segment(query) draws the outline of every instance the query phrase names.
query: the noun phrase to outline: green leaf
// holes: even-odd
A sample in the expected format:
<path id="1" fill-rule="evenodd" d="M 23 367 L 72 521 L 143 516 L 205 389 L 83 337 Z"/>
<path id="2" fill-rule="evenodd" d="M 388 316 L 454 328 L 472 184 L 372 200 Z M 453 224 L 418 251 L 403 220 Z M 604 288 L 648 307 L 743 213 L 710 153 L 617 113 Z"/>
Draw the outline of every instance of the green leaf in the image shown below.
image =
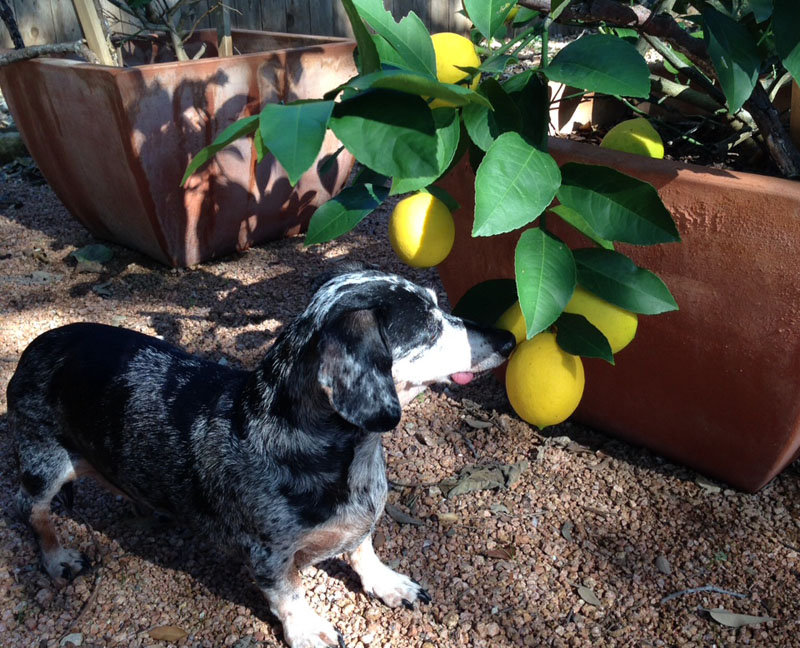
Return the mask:
<path id="1" fill-rule="evenodd" d="M 561 181 L 561 175 L 557 164 L 550 155 L 531 146 L 517 133 L 510 132 L 501 134 L 489 148 L 476 173 L 475 194 L 475 214 L 472 236 L 487 236 L 511 231 L 534 221 L 551 202 Z"/>
<path id="2" fill-rule="evenodd" d="M 508 14 L 516 3 L 516 0 L 463 0 L 463 3 L 470 19 L 478 30 L 485 38 L 490 39 L 504 22 Z"/>
<path id="3" fill-rule="evenodd" d="M 560 315 L 569 301 L 576 285 L 576 269 L 571 250 L 562 242 L 537 227 L 523 232 L 518 242 L 515 253 L 515 268 L 518 294 L 520 305 L 527 327 L 527 335 L 528 339 L 550 326 Z"/>
<path id="4" fill-rule="evenodd" d="M 581 214 L 595 232 L 602 238 L 641 245 L 680 241 L 675 223 L 652 185 L 607 167 L 567 162 L 561 169 L 562 182 L 556 194 L 559 202 Z"/>
<path id="5" fill-rule="evenodd" d="M 378 186 L 361 184 L 346 188 L 333 198 L 318 208 L 312 215 L 304 242 L 306 246 L 330 241 L 351 230 L 362 220 L 376 209 L 386 198 L 388 194 L 388 189 Z"/>
<path id="6" fill-rule="evenodd" d="M 649 315 L 677 310 L 678 306 L 668 289 L 661 279 L 651 272 L 635 265 L 627 256 L 614 251 L 592 248 L 573 250 L 579 284 L 609 302 L 632 312 Z"/>
<path id="7" fill-rule="evenodd" d="M 390 68 L 355 78 L 346 85 L 360 92 L 370 89 L 388 89 L 400 91 L 427 97 L 434 97 L 446 100 L 453 105 L 461 106 L 473 103 L 489 106 L 489 101 L 479 94 L 464 86 L 443 83 L 412 71 Z"/>
<path id="8" fill-rule="evenodd" d="M 257 163 L 260 163 L 269 151 L 268 147 L 264 144 L 260 128 L 254 132 L 254 145 L 256 153 L 257 159 Z"/>
<path id="9" fill-rule="evenodd" d="M 458 117 L 454 108 L 439 108 L 432 111 L 436 127 L 437 145 L 437 169 L 435 173 L 427 176 L 409 177 L 396 176 L 393 180 L 390 195 L 395 195 L 417 190 L 427 186 L 439 178 L 450 165 L 454 158 L 459 142 L 461 130 Z"/>
<path id="10" fill-rule="evenodd" d="M 389 11 L 384 8 L 383 0 L 353 0 L 360 14 L 378 34 L 384 38 L 398 53 L 408 69 L 416 71 L 436 79 L 436 68 L 434 48 L 426 27 L 417 15 L 412 11 L 397 24 Z"/>
<path id="11" fill-rule="evenodd" d="M 756 43 L 746 27 L 712 7 L 707 7 L 702 12 L 706 45 L 710 58 L 731 113 L 738 111 L 750 96 L 757 82 L 761 60 Z"/>
<path id="12" fill-rule="evenodd" d="M 773 27 L 776 49 L 786 69 L 792 76 L 796 82 L 800 82 L 800 30 L 797 23 L 798 15 L 798 6 L 796 0 L 775 0 L 774 6 Z"/>
<path id="13" fill-rule="evenodd" d="M 529 71 L 511 78 L 503 84 L 503 87 L 517 106 L 520 113 L 524 116 L 520 133 L 532 144 L 543 151 L 547 151 L 550 102 L 550 97 L 547 79 L 540 73 Z"/>
<path id="14" fill-rule="evenodd" d="M 773 0 L 744 0 L 742 7 L 742 15 L 752 12 L 757 23 L 761 23 L 770 18 L 773 14 Z M 795 0 L 775 0 L 774 4 L 777 5 L 785 1 L 787 6 L 790 4 L 796 9 L 797 5 Z M 790 15 L 793 18 L 797 16 L 794 13 Z"/>
<path id="15" fill-rule="evenodd" d="M 567 223 L 595 242 L 603 248 L 613 250 L 614 246 L 613 242 L 601 237 L 592 227 L 580 213 L 565 205 L 558 205 L 550 208 L 550 211 L 554 213 Z"/>
<path id="16" fill-rule="evenodd" d="M 601 358 L 613 365 L 614 359 L 610 344 L 604 334 L 592 324 L 582 315 L 563 312 L 556 321 L 557 332 L 556 339 L 559 346 L 565 351 L 574 355 L 586 357 Z"/>
<path id="17" fill-rule="evenodd" d="M 492 279 L 480 283 L 469 289 L 462 297 L 452 311 L 453 315 L 487 326 L 493 326 L 502 314 L 518 300 L 516 282 L 512 279 Z"/>
<path id="18" fill-rule="evenodd" d="M 644 59 L 635 47 L 624 41 L 611 35 L 601 34 L 594 34 L 579 38 L 562 49 L 543 71 L 551 81 L 557 81 L 576 88 L 606 94 L 645 98 L 649 97 L 650 87 L 649 69 Z"/>
<path id="19" fill-rule="evenodd" d="M 400 54 L 391 46 L 387 40 L 378 34 L 371 34 L 372 38 L 377 50 L 381 62 L 384 68 L 388 66 L 400 69 L 408 69 L 408 65 Z"/>
<path id="20" fill-rule="evenodd" d="M 552 0 L 551 4 L 550 17 L 554 22 L 567 7 L 571 0 Z"/>
<path id="21" fill-rule="evenodd" d="M 513 26 L 519 26 L 529 22 L 539 16 L 539 12 L 525 7 L 520 7 L 517 14 L 513 20 Z"/>
<path id="22" fill-rule="evenodd" d="M 478 105 L 472 105 L 465 107 L 462 113 L 465 126 L 473 142 L 486 152 L 496 138 L 504 132 L 521 130 L 523 121 L 520 111 L 516 104 L 497 81 L 490 77 L 483 81 L 479 88 L 479 92 L 488 98 L 488 106 Z"/>
<path id="23" fill-rule="evenodd" d="M 326 133 L 328 121 L 334 106 L 334 101 L 308 101 L 285 105 L 272 103 L 265 106 L 260 113 L 260 134 L 263 142 L 288 173 L 290 183 L 293 187 L 300 178 L 311 166 L 317 158 Z"/>
<path id="24" fill-rule="evenodd" d="M 218 152 L 234 141 L 245 135 L 252 133 L 258 129 L 259 115 L 253 115 L 241 119 L 226 127 L 217 137 L 212 144 L 200 150 L 194 157 L 188 166 L 179 186 L 184 186 L 190 176 L 213 157 Z"/>
<path id="25" fill-rule="evenodd" d="M 360 74 L 367 74 L 380 69 L 380 59 L 376 48 L 371 36 L 367 30 L 356 8 L 351 0 L 341 0 L 357 41 L 359 70 Z"/>
<path id="26" fill-rule="evenodd" d="M 417 96 L 388 90 L 372 90 L 341 102 L 336 105 L 329 123 L 332 130 L 349 151 L 362 163 L 381 174 L 391 177 L 396 176 L 412 178 L 436 176 L 439 168 L 438 153 L 438 138 L 432 113 L 424 100 Z"/>

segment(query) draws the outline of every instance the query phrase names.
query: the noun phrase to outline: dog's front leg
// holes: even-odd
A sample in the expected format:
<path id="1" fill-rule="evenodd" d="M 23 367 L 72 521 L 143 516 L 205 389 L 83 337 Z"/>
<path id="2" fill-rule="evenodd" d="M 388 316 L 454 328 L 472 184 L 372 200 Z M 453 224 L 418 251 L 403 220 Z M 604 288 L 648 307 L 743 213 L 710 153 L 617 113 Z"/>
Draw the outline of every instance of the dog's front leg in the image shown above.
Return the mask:
<path id="1" fill-rule="evenodd" d="M 265 575 L 262 570 L 257 570 L 255 575 L 268 602 L 271 611 L 281 622 L 285 639 L 291 648 L 323 648 L 332 647 L 345 648 L 344 639 L 332 624 L 312 610 L 306 599 L 300 573 L 291 562 L 278 578 Z"/>
<path id="2" fill-rule="evenodd" d="M 393 570 L 383 563 L 376 554 L 372 544 L 371 535 L 367 535 L 360 545 L 349 555 L 351 565 L 361 578 L 363 588 L 366 594 L 375 596 L 390 607 L 398 607 L 402 605 L 410 609 L 414 601 L 418 600 L 425 603 L 430 603 L 431 597 L 420 585 L 408 577 Z"/>

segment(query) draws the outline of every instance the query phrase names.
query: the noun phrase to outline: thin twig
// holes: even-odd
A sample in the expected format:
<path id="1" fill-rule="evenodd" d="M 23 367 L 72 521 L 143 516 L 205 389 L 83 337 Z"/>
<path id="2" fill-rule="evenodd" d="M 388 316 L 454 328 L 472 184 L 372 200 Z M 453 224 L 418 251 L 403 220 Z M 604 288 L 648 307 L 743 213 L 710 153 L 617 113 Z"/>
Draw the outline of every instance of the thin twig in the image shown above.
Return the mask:
<path id="1" fill-rule="evenodd" d="M 691 588 L 675 592 L 661 599 L 660 603 L 663 604 L 668 601 L 683 595 L 704 592 L 710 592 L 727 595 L 744 599 L 749 597 L 747 595 L 727 590 L 711 585 L 706 585 L 701 587 Z"/>

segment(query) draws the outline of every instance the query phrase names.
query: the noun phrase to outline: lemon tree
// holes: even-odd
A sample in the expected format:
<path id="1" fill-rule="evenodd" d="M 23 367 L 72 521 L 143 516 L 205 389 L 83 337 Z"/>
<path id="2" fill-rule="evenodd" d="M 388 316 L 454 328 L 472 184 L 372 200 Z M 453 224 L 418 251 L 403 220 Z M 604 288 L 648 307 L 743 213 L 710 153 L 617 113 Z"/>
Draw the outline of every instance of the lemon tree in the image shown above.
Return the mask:
<path id="1" fill-rule="evenodd" d="M 422 268 L 438 265 L 447 257 L 453 245 L 455 234 L 455 227 L 451 213 L 444 203 L 429 193 L 419 192 L 400 201 L 394 208 L 389 221 L 389 239 L 392 247 L 400 259 L 410 266 Z"/>
<path id="2" fill-rule="evenodd" d="M 639 155 L 660 159 L 664 157 L 664 147 L 663 142 L 659 134 L 646 118 L 640 117 L 618 123 L 608 131 L 601 141 L 600 147 L 617 150 Z"/>
<path id="3" fill-rule="evenodd" d="M 619 328 L 632 336 L 634 316 L 653 315 L 678 308 L 664 283 L 645 268 L 637 267 L 615 244 L 660 245 L 680 240 L 675 224 L 652 185 L 604 166 L 569 163 L 559 166 L 548 150 L 549 82 L 556 81 L 587 92 L 642 99 L 650 98 L 650 70 L 633 45 L 609 33 L 590 33 L 572 41 L 551 58 L 546 43 L 551 22 L 571 4 L 564 0 L 553 0 L 547 17 L 519 6 L 515 0 L 463 0 L 464 11 L 474 26 L 469 38 L 453 34 L 431 34 L 414 11 L 396 19 L 381 0 L 340 0 L 349 18 L 356 41 L 357 75 L 315 100 L 272 105 L 227 127 L 213 144 L 200 151 L 187 168 L 187 176 L 238 137 L 250 136 L 259 161 L 269 154 L 287 170 L 291 184 L 311 169 L 329 130 L 361 164 L 362 169 L 349 186 L 312 214 L 305 243 L 325 243 L 347 232 L 381 207 L 390 196 L 412 194 L 392 218 L 389 236 L 397 253 L 412 266 L 436 265 L 451 247 L 453 218 L 471 218 L 472 237 L 511 235 L 517 239 L 510 299 L 499 300 L 485 292 L 469 302 L 475 307 L 462 315 L 491 324 L 503 316 L 519 339 L 529 340 L 544 332 L 555 335 L 556 344 L 571 355 L 603 358 L 612 363 Z M 435 183 L 466 156 L 475 172 L 473 215 L 465 213 Z M 596 246 L 573 250 L 552 234 L 551 224 L 558 218 L 586 235 Z M 537 66 L 509 75 L 509 68 L 537 38 L 543 55 Z M 610 307 L 570 310 L 579 299 L 578 285 Z M 610 327 L 596 312 L 608 312 L 611 306 L 631 313 Z M 487 47 L 504 33 L 512 20 L 516 34 L 498 47 Z M 313 171 L 323 175 L 337 163 L 335 155 Z M 517 301 L 513 314 L 502 315 Z"/>
<path id="4" fill-rule="evenodd" d="M 585 380 L 583 365 L 580 357 L 567 353 L 559 346 L 553 333 L 542 332 L 518 345 L 512 354 L 506 372 L 506 392 L 514 411 L 524 420 L 541 428 L 562 422 L 574 412 L 580 402 L 584 390 Z"/>

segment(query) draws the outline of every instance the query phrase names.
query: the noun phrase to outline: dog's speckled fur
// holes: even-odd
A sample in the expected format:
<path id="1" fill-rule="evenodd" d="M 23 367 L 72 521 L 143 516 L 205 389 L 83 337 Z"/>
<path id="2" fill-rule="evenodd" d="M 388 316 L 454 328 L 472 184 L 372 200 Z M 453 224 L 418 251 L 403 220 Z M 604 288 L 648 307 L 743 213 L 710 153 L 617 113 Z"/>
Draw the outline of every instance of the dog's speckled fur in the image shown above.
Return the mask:
<path id="1" fill-rule="evenodd" d="M 139 503 L 184 521 L 223 547 L 239 551 L 283 626 L 286 641 L 294 648 L 343 644 L 332 625 L 312 611 L 304 598 L 298 568 L 346 551 L 366 591 L 392 607 L 430 598 L 416 583 L 382 564 L 372 549 L 371 532 L 386 503 L 387 483 L 380 433 L 393 429 L 401 419 L 401 406 L 431 383 L 446 381 L 451 374 L 488 370 L 500 364 L 513 347 L 513 337 L 506 332 L 483 328 L 443 313 L 432 293 L 400 277 L 362 269 L 324 277 L 305 311 L 284 330 L 259 366 L 252 372 L 236 370 L 194 357 L 170 344 L 129 330 L 94 324 L 71 324 L 41 335 L 25 350 L 8 388 L 8 418 L 17 441 L 20 472 L 18 511 L 35 532 L 46 571 L 54 578 L 69 578 L 88 565 L 83 555 L 60 546 L 49 516 L 50 502 L 65 483 L 89 473 Z"/>

